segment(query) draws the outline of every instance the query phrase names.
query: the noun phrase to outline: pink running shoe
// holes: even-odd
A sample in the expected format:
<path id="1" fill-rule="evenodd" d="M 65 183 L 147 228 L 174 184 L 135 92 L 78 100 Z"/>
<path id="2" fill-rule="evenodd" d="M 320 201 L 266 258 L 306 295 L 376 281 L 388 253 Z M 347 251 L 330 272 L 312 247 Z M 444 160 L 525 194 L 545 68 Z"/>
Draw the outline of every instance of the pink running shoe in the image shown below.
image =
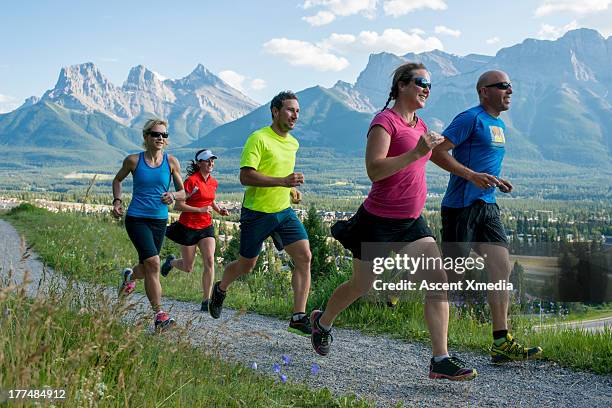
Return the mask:
<path id="1" fill-rule="evenodd" d="M 132 280 L 132 274 L 133 272 L 131 268 L 125 268 L 122 272 L 122 280 L 119 286 L 118 291 L 118 296 L 126 296 L 130 294 L 134 291 L 136 286 L 136 282 Z"/>
<path id="2" fill-rule="evenodd" d="M 155 328 L 156 332 L 162 332 L 170 328 L 176 324 L 175 320 L 170 317 L 169 317 L 168 313 L 161 311 L 156 314 L 155 319 Z"/>

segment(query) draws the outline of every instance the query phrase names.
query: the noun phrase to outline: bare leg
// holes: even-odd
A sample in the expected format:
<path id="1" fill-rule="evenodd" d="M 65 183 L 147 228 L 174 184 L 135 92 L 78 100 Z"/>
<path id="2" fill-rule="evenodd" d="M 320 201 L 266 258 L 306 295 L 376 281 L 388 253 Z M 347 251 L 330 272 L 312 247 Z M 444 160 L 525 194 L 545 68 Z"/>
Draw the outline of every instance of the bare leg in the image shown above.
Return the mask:
<path id="1" fill-rule="evenodd" d="M 160 259 L 158 255 L 145 259 L 141 265 L 144 272 L 144 285 L 146 294 L 155 313 L 161 309 L 161 300 L 162 290 L 159 278 L 160 272 Z"/>
<path id="2" fill-rule="evenodd" d="M 324 325 L 330 326 L 338 315 L 349 306 L 362 296 L 368 293 L 377 277 L 372 271 L 370 263 L 353 258 L 353 273 L 350 280 L 340 285 L 334 292 L 328 301 L 324 312 L 321 316 L 319 322 Z"/>
<path id="3" fill-rule="evenodd" d="M 178 269 L 186 272 L 190 272 L 193 270 L 193 266 L 195 261 L 196 249 L 196 245 L 191 246 L 187 246 L 181 245 L 181 258 L 173 260 L 170 264 Z"/>
<path id="4" fill-rule="evenodd" d="M 210 299 L 214 276 L 214 261 L 215 241 L 214 237 L 209 237 L 201 240 L 197 243 L 202 255 L 203 269 L 202 280 L 203 300 Z"/>
<path id="5" fill-rule="evenodd" d="M 489 275 L 489 282 L 494 283 L 503 280 L 509 281 L 511 269 L 508 249 L 500 245 L 486 244 L 480 244 L 478 248 L 478 253 L 485 258 L 485 266 Z M 488 301 L 491 311 L 493 326 L 493 331 L 502 330 L 508 330 L 507 320 L 509 300 L 509 295 L 508 291 L 488 291 L 487 296 Z"/>
<path id="6" fill-rule="evenodd" d="M 250 273 L 254 267 L 258 258 L 258 256 L 251 258 L 245 258 L 241 255 L 238 260 L 232 262 L 226 265 L 222 279 L 219 287 L 222 291 L 226 291 L 231 284 L 237 279 L 246 274 Z"/>
<path id="7" fill-rule="evenodd" d="M 434 292 L 427 292 L 426 297 L 424 311 L 425 318 L 429 331 L 432 344 L 432 354 L 435 356 L 440 356 L 448 353 L 447 344 L 449 313 L 449 305 L 447 300 L 446 293 Z M 442 258 L 434 239 L 430 237 L 426 237 L 413 242 L 406 248 L 406 252 L 409 256 L 416 257 L 424 256 L 429 259 L 438 258 Z M 446 272 L 436 266 L 426 270 L 422 269 L 417 273 L 429 282 L 447 282 Z"/>
<path id="8" fill-rule="evenodd" d="M 294 302 L 293 313 L 306 313 L 306 305 L 310 288 L 311 274 L 310 276 L 311 254 L 308 240 L 299 240 L 285 247 L 285 251 L 291 256 L 295 265 L 292 276 L 292 286 L 294 294 Z"/>

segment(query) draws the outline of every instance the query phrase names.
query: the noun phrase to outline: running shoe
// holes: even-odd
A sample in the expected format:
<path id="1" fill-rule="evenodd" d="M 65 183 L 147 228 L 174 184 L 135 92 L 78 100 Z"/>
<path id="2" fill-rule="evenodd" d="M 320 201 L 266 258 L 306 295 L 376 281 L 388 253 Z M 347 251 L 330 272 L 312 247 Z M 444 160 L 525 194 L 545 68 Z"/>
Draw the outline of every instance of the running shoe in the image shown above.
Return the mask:
<path id="1" fill-rule="evenodd" d="M 165 277 L 169 274 L 170 271 L 173 267 L 171 263 L 172 261 L 176 259 L 176 257 L 172 254 L 171 254 L 167 256 L 165 261 L 164 262 L 161 267 L 161 275 Z"/>
<path id="2" fill-rule="evenodd" d="M 295 321 L 291 319 L 287 330 L 295 334 L 303 336 L 310 336 L 312 332 L 311 325 L 309 317 L 305 315 L 299 320 Z"/>
<path id="3" fill-rule="evenodd" d="M 466 363 L 460 359 L 452 355 L 451 357 L 445 358 L 439 362 L 435 362 L 434 358 L 431 359 L 429 371 L 429 379 L 447 379 L 453 381 L 468 381 L 474 379 L 477 375 L 477 370 L 475 369 L 465 367 Z"/>
<path id="4" fill-rule="evenodd" d="M 118 296 L 126 296 L 130 294 L 134 291 L 136 286 L 136 282 L 132 280 L 133 269 L 129 268 L 125 268 L 122 272 L 122 279 L 120 284 L 118 288 Z"/>
<path id="5" fill-rule="evenodd" d="M 310 321 L 312 326 L 311 341 L 313 347 L 316 353 L 322 356 L 325 356 L 329 353 L 331 344 L 333 341 L 333 337 L 331 333 L 331 329 L 327 331 L 320 327 L 319 322 L 320 316 L 324 313 L 319 310 L 313 310 L 310 316 Z"/>
<path id="6" fill-rule="evenodd" d="M 386 303 L 388 308 L 394 308 L 398 305 L 399 299 L 397 296 L 390 296 L 387 301 Z"/>
<path id="7" fill-rule="evenodd" d="M 225 300 L 226 293 L 220 290 L 219 286 L 220 284 L 220 280 L 214 284 L 211 297 L 208 303 L 208 310 L 211 316 L 216 319 L 220 317 L 222 310 L 223 304 L 224 298 Z"/>
<path id="8" fill-rule="evenodd" d="M 176 324 L 175 320 L 173 318 L 169 317 L 168 313 L 161 311 L 155 315 L 155 328 L 156 332 L 162 332 L 170 328 Z"/>
<path id="9" fill-rule="evenodd" d="M 207 299 L 203 301 L 202 300 L 200 311 L 203 312 L 208 312 L 208 306 L 209 300 Z"/>
<path id="10" fill-rule="evenodd" d="M 519 343 L 509 334 L 507 334 L 504 342 L 500 344 L 496 341 L 493 342 L 490 351 L 493 364 L 494 363 L 503 363 L 513 361 L 520 361 L 540 358 L 542 355 L 542 348 L 538 346 L 529 348 L 524 346 Z"/>

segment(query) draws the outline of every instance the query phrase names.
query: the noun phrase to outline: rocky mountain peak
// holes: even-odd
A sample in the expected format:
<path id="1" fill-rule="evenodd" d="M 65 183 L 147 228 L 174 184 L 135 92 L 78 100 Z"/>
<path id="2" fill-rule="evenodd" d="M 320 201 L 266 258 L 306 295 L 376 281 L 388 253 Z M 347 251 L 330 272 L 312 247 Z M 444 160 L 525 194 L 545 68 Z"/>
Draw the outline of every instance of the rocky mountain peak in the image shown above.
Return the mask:
<path id="1" fill-rule="evenodd" d="M 206 85 L 219 86 L 226 86 L 223 81 L 201 64 L 198 64 L 192 72 L 184 78 L 172 82 L 181 87 L 198 87 Z"/>
<path id="2" fill-rule="evenodd" d="M 115 86 L 109 81 L 93 63 L 89 62 L 81 64 L 61 68 L 58 80 L 54 88 L 48 97 L 55 97 L 61 94 L 77 94 L 86 95 L 99 94 L 107 92 L 112 92 L 116 90 Z"/>
<path id="3" fill-rule="evenodd" d="M 122 89 L 127 92 L 134 92 L 138 91 L 157 95 L 162 100 L 173 100 L 172 92 L 164 83 L 155 72 L 148 69 L 141 64 L 130 69 L 127 80 L 124 83 Z"/>

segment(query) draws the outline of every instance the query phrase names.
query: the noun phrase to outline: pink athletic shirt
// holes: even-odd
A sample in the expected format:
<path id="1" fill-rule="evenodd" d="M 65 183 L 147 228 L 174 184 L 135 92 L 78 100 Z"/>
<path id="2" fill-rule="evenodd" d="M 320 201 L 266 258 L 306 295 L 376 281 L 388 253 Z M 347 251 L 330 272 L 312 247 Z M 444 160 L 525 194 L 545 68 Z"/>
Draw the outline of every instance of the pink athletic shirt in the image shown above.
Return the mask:
<path id="1" fill-rule="evenodd" d="M 418 218 L 425 204 L 427 191 L 425 168 L 431 155 L 431 151 L 427 155 L 410 164 L 391 176 L 373 183 L 371 190 L 363 205 L 368 212 L 380 217 L 399 219 Z M 395 157 L 415 148 L 421 135 L 427 131 L 427 126 L 419 117 L 415 128 L 410 127 L 400 115 L 391 109 L 387 109 L 377 114 L 371 122 L 369 130 L 376 126 L 382 126 L 391 137 L 389 149 L 386 157 Z"/>

